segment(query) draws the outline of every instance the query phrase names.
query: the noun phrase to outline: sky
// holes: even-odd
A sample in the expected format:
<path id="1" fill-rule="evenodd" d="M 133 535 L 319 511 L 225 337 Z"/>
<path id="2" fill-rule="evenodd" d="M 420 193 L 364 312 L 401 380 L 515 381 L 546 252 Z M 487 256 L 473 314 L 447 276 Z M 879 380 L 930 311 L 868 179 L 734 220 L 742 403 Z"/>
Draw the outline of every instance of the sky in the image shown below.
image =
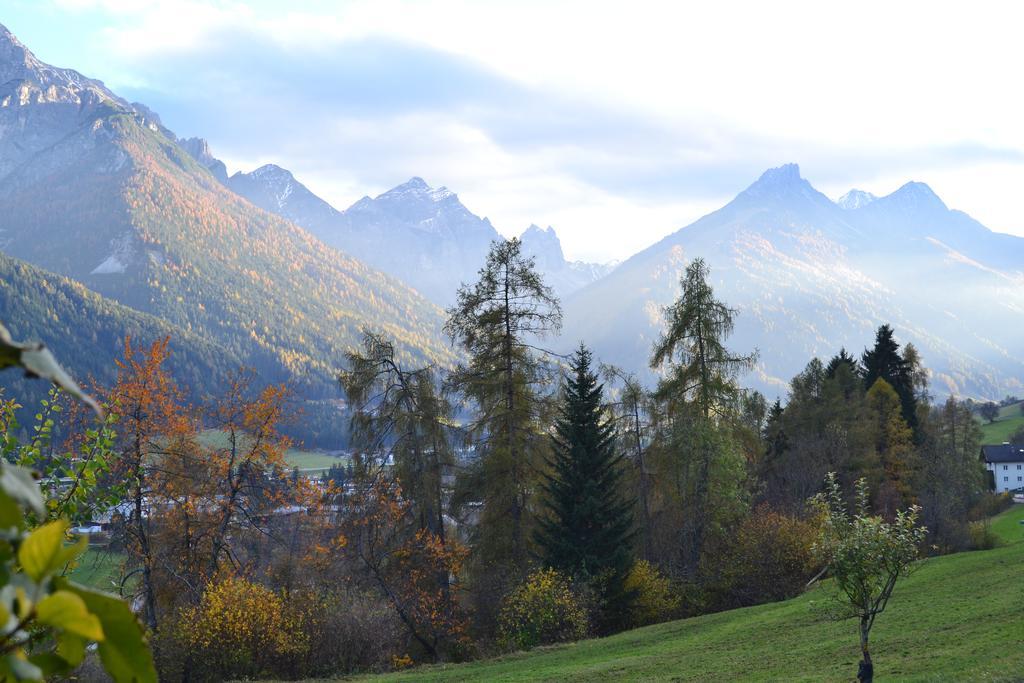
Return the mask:
<path id="1" fill-rule="evenodd" d="M 853 187 L 884 195 L 910 180 L 927 182 L 950 207 L 965 211 L 996 231 L 1024 235 L 1020 196 L 1024 181 L 1024 92 L 1019 83 L 1024 44 L 1018 37 L 1024 10 L 1009 2 L 655 2 L 435 0 L 431 2 L 305 0 L 0 0 L 0 18 L 41 60 L 101 79 L 119 95 L 152 107 L 178 136 L 202 136 L 233 173 L 273 162 L 290 170 L 313 191 L 342 210 L 366 194 L 374 196 L 414 176 L 455 191 L 466 206 L 511 237 L 532 223 L 555 226 L 568 257 L 593 261 L 623 259 L 724 204 L 768 168 L 795 161 L 814 186 L 834 199 Z"/>

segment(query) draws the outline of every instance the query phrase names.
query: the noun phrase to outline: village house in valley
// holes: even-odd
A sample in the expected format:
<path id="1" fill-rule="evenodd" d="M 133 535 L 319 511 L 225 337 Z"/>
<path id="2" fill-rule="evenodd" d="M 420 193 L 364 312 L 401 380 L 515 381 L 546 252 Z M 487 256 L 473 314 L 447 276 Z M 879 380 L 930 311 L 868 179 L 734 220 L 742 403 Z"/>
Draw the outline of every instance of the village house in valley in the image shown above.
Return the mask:
<path id="1" fill-rule="evenodd" d="M 997 493 L 1024 489 L 1024 446 L 1007 443 L 997 445 L 982 445 L 982 457 L 987 470 L 991 473 L 990 487 Z"/>

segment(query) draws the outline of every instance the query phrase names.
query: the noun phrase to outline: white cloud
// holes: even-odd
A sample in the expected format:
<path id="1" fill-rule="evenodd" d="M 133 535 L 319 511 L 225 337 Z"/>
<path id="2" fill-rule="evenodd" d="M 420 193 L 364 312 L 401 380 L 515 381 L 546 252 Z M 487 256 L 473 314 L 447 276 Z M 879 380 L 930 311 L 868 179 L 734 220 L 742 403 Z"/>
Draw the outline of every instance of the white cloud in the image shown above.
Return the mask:
<path id="1" fill-rule="evenodd" d="M 164 87 L 160 69 L 213 46 L 226 32 L 309 57 L 361 39 L 384 37 L 397 43 L 430 47 L 500 75 L 538 102 L 509 103 L 506 123 L 465 108 L 433 113 L 339 114 L 327 130 L 295 130 L 309 138 L 273 148 L 272 159 L 211 135 L 213 146 L 241 165 L 257 158 L 290 167 L 320 194 L 341 205 L 415 174 L 458 191 L 473 211 L 491 217 L 499 228 L 513 234 L 530 222 L 554 224 L 571 256 L 622 257 L 690 221 L 725 197 L 723 183 L 737 191 L 756 177 L 755 167 L 800 161 L 811 181 L 835 196 L 854 184 L 883 194 L 911 178 L 930 183 L 950 206 L 961 208 L 996 229 L 1024 234 L 1016 193 L 1024 177 L 1024 166 L 1012 156 L 1024 154 L 1024 94 L 1017 85 L 1024 46 L 1019 40 L 1020 12 L 1014 4 L 867 1 L 853 6 L 818 2 L 604 3 L 524 0 L 506 3 L 468 1 L 242 2 L 238 0 L 55 0 L 67 10 L 110 13 L 105 34 L 110 61 L 120 65 L 111 85 Z M 573 135 L 569 124 L 547 122 L 545 131 L 566 130 L 567 140 L 510 141 L 507 136 L 526 133 L 521 123 L 555 98 L 586 127 L 589 112 L 608 117 L 606 135 Z M 699 171 L 716 167 L 726 180 L 703 183 Z M 638 189 L 661 175 L 666 187 L 646 193 Z M 188 65 L 216 72 L 218 63 Z M 188 107 L 211 106 L 196 98 Z"/>

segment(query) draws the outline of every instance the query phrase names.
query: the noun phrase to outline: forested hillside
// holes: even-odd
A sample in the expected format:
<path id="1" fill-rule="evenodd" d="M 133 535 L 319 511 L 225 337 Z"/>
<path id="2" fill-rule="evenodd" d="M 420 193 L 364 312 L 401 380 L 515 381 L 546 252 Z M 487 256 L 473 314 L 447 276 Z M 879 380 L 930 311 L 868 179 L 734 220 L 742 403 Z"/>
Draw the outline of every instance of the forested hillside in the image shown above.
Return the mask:
<path id="1" fill-rule="evenodd" d="M 232 372 L 242 365 L 242 360 L 237 354 L 154 316 L 140 312 L 105 298 L 66 277 L 53 274 L 0 253 L 0 319 L 17 339 L 43 340 L 55 354 L 73 368 L 81 380 L 109 387 L 116 378 L 117 368 L 115 360 L 121 357 L 125 338 L 130 337 L 136 345 L 148 345 L 161 338 L 170 337 L 172 354 L 168 360 L 169 369 L 196 402 L 214 394 Z M 26 382 L 15 373 L 5 373 L 0 383 L 34 412 L 36 400 L 46 392 L 46 386 L 38 382 Z"/>
<path id="2" fill-rule="evenodd" d="M 225 349 L 231 357 L 258 369 L 265 381 L 287 380 L 306 398 L 337 398 L 335 376 L 344 352 L 358 343 L 363 327 L 380 330 L 396 340 L 400 358 L 448 365 L 455 359 L 441 332 L 442 312 L 403 283 L 329 247 L 295 225 L 257 208 L 229 190 L 179 145 L 179 141 L 144 107 L 127 104 L 96 81 L 40 63 L 5 30 L 0 37 L 15 78 L 0 86 L 9 106 L 0 111 L 0 123 L 11 124 L 2 150 L 10 163 L 0 164 L 0 247 L 5 253 L 81 282 L 88 288 L 133 309 L 165 320 L 168 326 Z M 204 372 L 197 365 L 180 378 L 184 381 Z"/>

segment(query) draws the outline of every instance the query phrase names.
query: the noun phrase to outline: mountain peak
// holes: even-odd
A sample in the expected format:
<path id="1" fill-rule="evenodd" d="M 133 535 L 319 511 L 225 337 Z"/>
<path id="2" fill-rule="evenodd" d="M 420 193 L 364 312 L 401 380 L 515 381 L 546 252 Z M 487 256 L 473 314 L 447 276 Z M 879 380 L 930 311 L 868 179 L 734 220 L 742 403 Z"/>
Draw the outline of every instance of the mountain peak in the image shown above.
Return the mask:
<path id="1" fill-rule="evenodd" d="M 525 239 L 529 236 L 530 238 L 543 236 L 557 239 L 555 232 L 553 227 L 549 226 L 546 228 L 542 228 L 535 224 L 531 224 L 524 232 L 520 238 L 521 240 Z"/>
<path id="2" fill-rule="evenodd" d="M 799 165 L 795 163 L 786 163 L 779 167 L 768 169 L 763 173 L 758 182 L 776 183 L 785 184 L 797 182 L 801 180 Z"/>
<path id="3" fill-rule="evenodd" d="M 829 200 L 815 190 L 806 179 L 801 177 L 799 166 L 794 163 L 788 163 L 779 167 L 768 169 L 751 185 L 739 195 L 737 199 L 756 200 L 760 202 L 776 200 L 789 201 L 796 199 L 810 200 L 815 203 L 827 202 L 831 204 Z"/>
<path id="4" fill-rule="evenodd" d="M 836 204 L 842 208 L 848 210 L 853 210 L 858 209 L 871 203 L 878 198 L 872 193 L 856 189 L 852 189 L 838 199 Z"/>
<path id="5" fill-rule="evenodd" d="M 266 179 L 273 179 L 277 178 L 284 179 L 293 179 L 293 175 L 290 171 L 272 163 L 268 163 L 252 171 L 249 175 L 257 178 Z"/>
<path id="6" fill-rule="evenodd" d="M 409 180 L 402 184 L 395 187 L 379 196 L 378 199 L 383 198 L 394 199 L 406 196 L 410 196 L 418 198 L 424 198 L 434 202 L 439 202 L 451 198 L 457 198 L 456 194 L 445 187 L 433 188 L 420 177 L 414 176 Z"/>
<path id="7" fill-rule="evenodd" d="M 73 70 L 54 67 L 41 61 L 4 26 L 0 23 L 0 90 L 23 89 L 19 99 L 25 103 L 38 100 L 72 102 L 80 105 L 111 100 L 130 110 L 130 105 L 105 88 L 101 81 L 90 79 Z M 26 87 L 37 91 L 36 97 L 27 97 Z"/>
<path id="8" fill-rule="evenodd" d="M 42 65 L 30 51 L 17 38 L 13 33 L 2 24 L 0 24 L 0 85 L 8 81 L 24 79 L 32 69 Z"/>
<path id="9" fill-rule="evenodd" d="M 560 241 L 554 229 L 550 225 L 546 228 L 541 228 L 535 224 L 531 224 L 519 237 L 527 253 L 540 259 L 542 265 L 547 265 L 564 262 L 564 255 Z"/>
<path id="10" fill-rule="evenodd" d="M 905 208 L 916 208 L 929 207 L 941 209 L 948 209 L 944 203 L 926 183 L 911 181 L 902 186 L 894 192 L 884 198 L 888 203 L 897 204 Z"/>

